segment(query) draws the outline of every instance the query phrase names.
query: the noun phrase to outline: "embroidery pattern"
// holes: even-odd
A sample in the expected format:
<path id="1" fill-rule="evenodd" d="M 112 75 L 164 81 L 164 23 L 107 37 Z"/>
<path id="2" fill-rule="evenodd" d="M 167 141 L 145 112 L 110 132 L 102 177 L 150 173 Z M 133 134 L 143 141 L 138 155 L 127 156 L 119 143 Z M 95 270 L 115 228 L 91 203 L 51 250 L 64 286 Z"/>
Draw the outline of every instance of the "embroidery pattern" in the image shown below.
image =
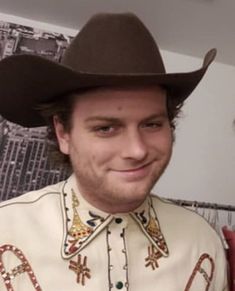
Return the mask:
<path id="1" fill-rule="evenodd" d="M 95 231 L 102 229 L 104 223 L 107 223 L 107 221 L 112 219 L 111 215 L 104 217 L 92 211 L 84 211 L 86 212 L 84 217 L 79 213 L 79 209 L 80 205 L 79 197 L 76 193 L 73 188 L 69 188 L 69 194 L 63 191 L 64 201 L 64 208 L 65 222 L 64 220 L 65 233 L 62 254 L 63 258 L 70 258 L 74 255 L 79 253 L 80 249 L 91 239 Z"/>
<path id="2" fill-rule="evenodd" d="M 201 255 L 192 273 L 184 291 L 190 291 L 190 289 L 192 285 L 197 273 L 199 272 L 204 278 L 206 282 L 206 286 L 205 291 L 208 291 L 213 277 L 215 266 L 215 264 L 213 260 L 209 255 L 205 253 Z M 206 260 L 209 261 L 211 267 L 209 273 L 202 267 L 202 263 Z"/>
<path id="3" fill-rule="evenodd" d="M 125 257 L 125 265 L 123 267 L 124 270 L 126 270 L 126 281 L 125 286 L 127 291 L 129 290 L 129 280 L 128 265 L 128 261 L 127 250 L 126 241 L 125 230 L 124 228 L 122 233 L 121 236 L 123 239 L 124 249 L 121 251 L 124 253 Z"/>
<path id="4" fill-rule="evenodd" d="M 104 218 L 98 215 L 93 213 L 94 212 L 89 211 L 89 215 L 93 218 L 89 220 L 87 220 L 87 224 L 88 224 L 93 227 L 94 227 L 98 224 L 97 223 L 96 224 L 97 220 L 101 222 L 100 223 L 104 222 Z"/>
<path id="5" fill-rule="evenodd" d="M 109 227 L 107 227 L 106 236 L 107 249 L 108 259 L 108 275 L 109 287 L 109 291 L 113 290 L 114 284 L 112 281 L 112 271 L 114 266 L 112 265 L 110 253 L 112 252 L 112 248 L 111 248 L 109 236 L 111 235 L 111 230 L 110 232 Z M 124 248 L 122 250 L 123 255 L 124 253 L 125 259 L 125 263 L 123 266 L 123 270 L 125 270 L 126 274 L 126 282 L 124 283 L 125 289 L 127 291 L 129 290 L 129 283 L 128 264 L 128 259 L 126 246 L 125 233 L 125 229 L 122 229 L 122 231 L 120 234 L 120 236 L 123 240 L 123 244 Z"/>
<path id="6" fill-rule="evenodd" d="M 73 253 L 74 252 L 78 249 L 76 246 L 77 242 L 82 239 L 88 237 L 93 231 L 93 229 L 84 224 L 80 218 L 79 213 L 78 215 L 77 207 L 79 206 L 79 202 L 77 197 L 73 189 L 72 190 L 72 200 L 73 216 L 73 220 L 72 225 L 68 231 L 68 235 L 74 238 L 67 241 L 71 244 L 69 247 L 69 253 Z"/>
<path id="7" fill-rule="evenodd" d="M 36 291 L 42 291 L 41 287 L 40 287 L 32 269 L 29 263 L 24 255 L 19 249 L 14 246 L 10 245 L 4 245 L 0 247 L 0 273 L 4 281 L 5 286 L 7 290 L 8 291 L 14 291 L 13 287 L 11 283 L 12 281 L 15 277 L 21 275 L 19 274 L 27 273 Z M 22 263 L 14 268 L 9 272 L 6 271 L 3 263 L 2 260 L 3 253 L 7 251 L 12 252 Z"/>
<path id="8" fill-rule="evenodd" d="M 147 228 L 149 232 L 148 232 L 154 239 L 161 251 L 162 251 L 166 254 L 164 255 L 169 255 L 169 251 L 163 235 L 161 231 L 160 227 L 155 210 L 152 204 L 152 199 L 150 203 L 149 214 L 150 218 L 149 225 L 152 225 L 152 227 Z M 152 221 L 154 221 L 154 224 L 153 223 Z M 152 212 L 153 214 L 150 213 Z M 154 225 L 155 224 L 155 227 Z"/>
<path id="9" fill-rule="evenodd" d="M 109 227 L 107 227 L 106 234 L 106 244 L 107 248 L 108 260 L 108 277 L 109 285 L 109 289 L 110 291 L 113 287 L 113 283 L 111 283 L 111 276 L 110 271 L 112 270 L 113 266 L 114 265 L 111 265 L 110 253 L 112 250 L 112 249 L 109 243 L 109 236 L 111 233 L 109 229 Z"/>
<path id="10" fill-rule="evenodd" d="M 91 278 L 90 270 L 87 266 L 87 258 L 85 255 L 82 261 L 82 256 L 79 254 L 78 253 L 77 260 L 77 261 L 70 260 L 69 269 L 73 270 L 76 273 L 77 277 L 76 281 L 78 284 L 82 284 L 84 287 L 86 282 L 85 283 L 86 278 L 89 279 Z"/>
<path id="11" fill-rule="evenodd" d="M 143 209 L 143 211 L 139 213 L 139 217 L 142 223 L 142 224 L 146 224 L 147 222 L 147 220 L 145 216 L 144 215 L 145 211 Z"/>
<path id="12" fill-rule="evenodd" d="M 152 202 L 150 202 L 149 205 L 149 210 L 148 217 L 147 219 L 144 215 L 144 211 L 143 211 L 140 213 L 136 212 L 135 215 L 142 224 L 144 228 L 149 235 L 155 242 L 161 251 L 166 255 L 170 254 L 169 253 L 165 240 L 160 228 L 159 223 L 157 219 L 157 216 L 153 207 Z"/>
<path id="13" fill-rule="evenodd" d="M 67 233 L 75 239 L 78 240 L 88 236 L 92 233 L 93 230 L 82 222 L 76 208 L 79 206 L 79 202 L 76 195 L 74 191 L 72 189 L 72 198 L 73 204 L 72 202 L 73 214 L 73 222 L 71 227 Z"/>
<path id="14" fill-rule="evenodd" d="M 159 228 L 155 220 L 151 215 L 150 213 L 149 215 L 150 217 L 149 222 L 146 228 L 147 231 L 149 235 L 155 239 L 156 241 L 161 235 L 161 233 Z"/>
<path id="15" fill-rule="evenodd" d="M 145 266 L 146 267 L 152 266 L 152 270 L 154 270 L 159 267 L 158 262 L 158 258 L 159 260 L 162 256 L 161 252 L 160 251 L 155 249 L 153 245 L 148 247 L 148 257 L 145 258 L 146 263 Z"/>

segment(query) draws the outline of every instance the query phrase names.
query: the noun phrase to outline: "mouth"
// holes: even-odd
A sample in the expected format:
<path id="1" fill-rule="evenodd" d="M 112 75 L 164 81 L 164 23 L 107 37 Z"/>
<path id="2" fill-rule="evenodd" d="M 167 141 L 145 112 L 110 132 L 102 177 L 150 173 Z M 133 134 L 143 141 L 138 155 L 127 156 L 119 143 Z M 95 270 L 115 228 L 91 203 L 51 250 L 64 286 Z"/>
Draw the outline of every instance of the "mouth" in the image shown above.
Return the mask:
<path id="1" fill-rule="evenodd" d="M 151 166 L 153 162 L 149 162 L 136 168 L 125 169 L 121 170 L 112 170 L 116 175 L 126 180 L 130 181 L 134 181 L 145 178 L 150 173 L 151 167 Z"/>
<path id="2" fill-rule="evenodd" d="M 152 162 L 149 162 L 136 168 L 132 168 L 128 169 L 118 170 L 120 172 L 125 172 L 123 173 L 128 172 L 126 173 L 131 172 L 135 172 L 140 170 L 150 165 Z"/>

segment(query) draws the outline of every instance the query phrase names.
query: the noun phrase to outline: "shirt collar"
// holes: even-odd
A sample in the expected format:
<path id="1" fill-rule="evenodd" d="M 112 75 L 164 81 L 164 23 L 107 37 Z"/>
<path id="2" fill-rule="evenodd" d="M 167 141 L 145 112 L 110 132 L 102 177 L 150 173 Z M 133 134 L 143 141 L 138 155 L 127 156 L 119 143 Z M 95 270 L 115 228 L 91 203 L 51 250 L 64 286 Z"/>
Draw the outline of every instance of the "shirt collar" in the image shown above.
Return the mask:
<path id="1" fill-rule="evenodd" d="M 108 225 L 112 222 L 116 215 L 111 215 L 100 210 L 91 205 L 83 198 L 78 189 L 75 176 L 73 175 L 63 183 L 61 191 L 61 201 L 63 217 L 63 240 L 61 252 L 63 258 L 68 259 L 79 253 L 84 248 Z M 153 205 L 151 196 L 149 196 L 140 207 L 126 215 L 130 215 L 140 227 L 140 228 L 153 245 L 160 251 L 163 256 L 168 256 L 169 254 L 167 244 L 161 231 L 159 222 Z"/>

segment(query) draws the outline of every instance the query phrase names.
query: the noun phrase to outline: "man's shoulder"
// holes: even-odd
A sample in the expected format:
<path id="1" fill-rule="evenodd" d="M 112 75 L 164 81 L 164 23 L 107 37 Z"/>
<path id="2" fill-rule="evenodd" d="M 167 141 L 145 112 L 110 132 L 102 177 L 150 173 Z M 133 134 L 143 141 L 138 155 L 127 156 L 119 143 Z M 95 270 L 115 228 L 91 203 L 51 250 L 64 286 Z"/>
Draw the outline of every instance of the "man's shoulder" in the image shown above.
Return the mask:
<path id="1" fill-rule="evenodd" d="M 54 185 L 50 185 L 44 188 L 34 191 L 28 192 L 22 195 L 4 202 L 0 203 L 0 235 L 0 245 L 9 242 L 12 244 L 23 245 L 26 243 L 26 238 L 30 237 L 33 242 L 32 236 L 37 237 L 34 233 L 36 228 L 37 234 L 49 233 L 53 231 L 53 227 L 57 228 L 58 224 L 61 228 L 62 219 L 61 218 L 61 190 L 64 183 L 62 182 Z"/>
<path id="2" fill-rule="evenodd" d="M 153 205 L 156 209 L 159 212 L 168 213 L 168 215 L 173 216 L 175 216 L 185 218 L 186 215 L 189 219 L 198 219 L 201 221 L 205 221 L 205 219 L 199 215 L 193 210 L 189 208 L 179 205 L 173 201 L 169 199 L 153 194 L 151 194 L 151 197 Z"/>
<path id="3" fill-rule="evenodd" d="M 172 219 L 176 219 L 178 221 L 183 221 L 186 219 L 191 222 L 193 221 L 197 221 L 198 223 L 207 224 L 208 226 L 208 223 L 202 216 L 198 214 L 193 210 L 177 204 L 169 199 L 164 198 L 154 194 L 152 194 L 151 197 L 153 205 L 159 215 L 162 216 L 172 217 Z"/>
<path id="4" fill-rule="evenodd" d="M 196 238 L 218 240 L 218 235 L 215 230 L 204 217 L 195 212 L 194 210 L 178 205 L 170 200 L 154 195 L 151 195 L 153 206 L 155 209 L 160 221 L 160 224 L 167 225 L 166 228 L 183 235 L 189 234 L 191 236 Z"/>
<path id="5" fill-rule="evenodd" d="M 0 202 L 0 213 L 5 210 L 6 211 L 10 208 L 20 205 L 22 206 L 24 205 L 28 205 L 32 204 L 39 203 L 43 200 L 46 199 L 56 198 L 60 196 L 61 189 L 62 185 L 63 187 L 64 181 L 55 184 L 49 185 L 43 188 L 36 190 L 31 191 L 5 201 Z"/>

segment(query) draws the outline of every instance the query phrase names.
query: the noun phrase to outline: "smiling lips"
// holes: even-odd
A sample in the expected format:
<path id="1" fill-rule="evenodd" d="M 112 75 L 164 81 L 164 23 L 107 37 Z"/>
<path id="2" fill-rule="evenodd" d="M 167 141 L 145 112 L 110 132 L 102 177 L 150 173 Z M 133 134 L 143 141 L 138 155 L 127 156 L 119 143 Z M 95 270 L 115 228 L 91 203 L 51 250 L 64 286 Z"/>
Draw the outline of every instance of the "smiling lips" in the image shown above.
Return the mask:
<path id="1" fill-rule="evenodd" d="M 150 170 L 152 162 L 150 162 L 140 167 L 131 169 L 123 170 L 112 170 L 113 172 L 122 178 L 128 181 L 135 181 L 145 177 L 150 173 Z"/>

